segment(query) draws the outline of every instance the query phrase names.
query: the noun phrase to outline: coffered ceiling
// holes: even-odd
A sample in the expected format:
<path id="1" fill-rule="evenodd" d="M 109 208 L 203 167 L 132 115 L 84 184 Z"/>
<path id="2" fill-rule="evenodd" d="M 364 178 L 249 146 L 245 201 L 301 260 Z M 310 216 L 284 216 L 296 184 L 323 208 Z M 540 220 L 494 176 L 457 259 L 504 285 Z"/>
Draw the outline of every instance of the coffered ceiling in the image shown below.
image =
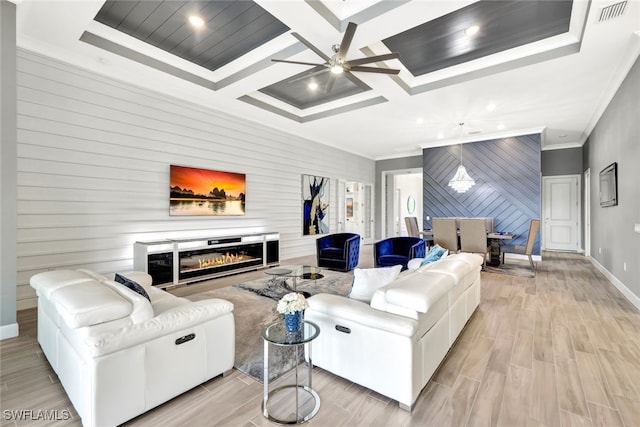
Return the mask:
<path id="1" fill-rule="evenodd" d="M 270 126 L 374 159 L 418 154 L 426 147 L 528 133 L 542 132 L 544 149 L 581 146 L 640 51 L 640 0 L 626 2 L 587 0 L 566 1 L 350 0 L 125 1 L 48 1 L 18 0 L 18 45 L 104 74 Z M 352 71 L 335 76 L 335 83 L 329 84 L 330 70 L 322 65 L 342 40 L 349 21 L 358 25 L 345 59 L 350 60 L 397 52 L 400 58 L 365 65 L 400 70 L 398 75 Z M 273 63 L 272 58 L 309 64 Z M 189 17 L 202 19 L 202 26 L 193 26 Z M 461 136 L 459 122 L 465 122 Z"/>

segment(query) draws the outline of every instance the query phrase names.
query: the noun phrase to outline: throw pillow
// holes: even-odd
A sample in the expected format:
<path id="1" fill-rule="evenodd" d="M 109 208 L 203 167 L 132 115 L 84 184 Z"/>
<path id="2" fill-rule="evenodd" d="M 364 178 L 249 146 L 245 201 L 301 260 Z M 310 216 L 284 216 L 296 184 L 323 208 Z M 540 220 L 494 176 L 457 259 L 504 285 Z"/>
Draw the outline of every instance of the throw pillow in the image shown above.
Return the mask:
<path id="1" fill-rule="evenodd" d="M 372 297 L 377 289 L 390 283 L 398 276 L 402 268 L 402 265 L 395 265 L 397 266 L 378 268 L 364 269 L 354 268 L 354 279 L 349 297 L 349 298 L 368 303 L 370 303 Z"/>
<path id="2" fill-rule="evenodd" d="M 133 291 L 146 298 L 150 303 L 150 298 L 148 294 L 142 286 L 136 282 L 129 279 L 117 273 L 116 272 L 114 279 L 117 282 L 123 285 Z"/>
<path id="3" fill-rule="evenodd" d="M 422 266 L 422 261 L 423 263 L 424 258 L 412 258 L 407 264 L 407 269 L 410 270 L 415 270 Z"/>
<path id="4" fill-rule="evenodd" d="M 426 257 L 422 260 L 422 265 L 425 265 L 438 260 L 447 253 L 449 253 L 447 249 L 443 248 L 437 244 L 435 244 L 430 250 Z"/>

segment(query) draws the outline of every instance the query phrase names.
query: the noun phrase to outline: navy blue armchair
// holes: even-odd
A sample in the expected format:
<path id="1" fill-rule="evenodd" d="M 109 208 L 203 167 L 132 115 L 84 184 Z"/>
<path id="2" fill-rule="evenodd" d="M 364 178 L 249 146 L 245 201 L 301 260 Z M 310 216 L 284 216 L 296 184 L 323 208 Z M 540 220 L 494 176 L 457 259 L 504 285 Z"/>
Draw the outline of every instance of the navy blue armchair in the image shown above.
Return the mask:
<path id="1" fill-rule="evenodd" d="M 417 237 L 393 237 L 375 243 L 374 248 L 374 258 L 376 267 L 385 267 L 397 265 L 402 265 L 402 270 L 407 269 L 408 261 L 414 258 L 425 258 L 426 246 L 424 239 Z"/>
<path id="2" fill-rule="evenodd" d="M 356 267 L 359 261 L 360 241 L 360 235 L 353 233 L 337 233 L 318 238 L 316 241 L 317 251 L 317 266 L 342 271 L 349 271 Z"/>

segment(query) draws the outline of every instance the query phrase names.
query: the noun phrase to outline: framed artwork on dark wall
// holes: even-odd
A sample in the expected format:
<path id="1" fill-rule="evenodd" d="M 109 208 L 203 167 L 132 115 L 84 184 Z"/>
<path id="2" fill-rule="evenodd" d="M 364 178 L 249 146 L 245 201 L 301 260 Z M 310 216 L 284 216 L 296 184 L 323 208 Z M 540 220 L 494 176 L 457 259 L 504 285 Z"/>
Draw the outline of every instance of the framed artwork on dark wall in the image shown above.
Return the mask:
<path id="1" fill-rule="evenodd" d="M 222 215 L 245 215 L 246 174 L 189 167 L 170 165 L 170 216 Z"/>
<path id="2" fill-rule="evenodd" d="M 329 203 L 329 185 L 330 179 L 325 177 L 309 175 L 302 175 L 303 223 L 303 235 L 310 235 L 325 234 L 329 233 L 328 211 Z"/>

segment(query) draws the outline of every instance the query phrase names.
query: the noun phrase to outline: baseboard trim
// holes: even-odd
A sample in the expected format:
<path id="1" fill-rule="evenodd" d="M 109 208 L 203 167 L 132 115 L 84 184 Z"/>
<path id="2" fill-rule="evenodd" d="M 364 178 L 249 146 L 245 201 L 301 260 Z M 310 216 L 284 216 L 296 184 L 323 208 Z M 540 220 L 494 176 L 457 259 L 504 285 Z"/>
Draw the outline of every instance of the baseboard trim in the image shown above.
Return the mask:
<path id="1" fill-rule="evenodd" d="M 591 262 L 612 284 L 624 295 L 626 299 L 640 311 L 640 297 L 637 296 L 618 279 L 595 259 L 592 257 L 588 257 Z"/>
<path id="2" fill-rule="evenodd" d="M 4 325 L 0 326 L 0 340 L 3 340 L 16 337 L 19 335 L 19 327 L 17 323 L 13 323 L 13 324 Z"/>

